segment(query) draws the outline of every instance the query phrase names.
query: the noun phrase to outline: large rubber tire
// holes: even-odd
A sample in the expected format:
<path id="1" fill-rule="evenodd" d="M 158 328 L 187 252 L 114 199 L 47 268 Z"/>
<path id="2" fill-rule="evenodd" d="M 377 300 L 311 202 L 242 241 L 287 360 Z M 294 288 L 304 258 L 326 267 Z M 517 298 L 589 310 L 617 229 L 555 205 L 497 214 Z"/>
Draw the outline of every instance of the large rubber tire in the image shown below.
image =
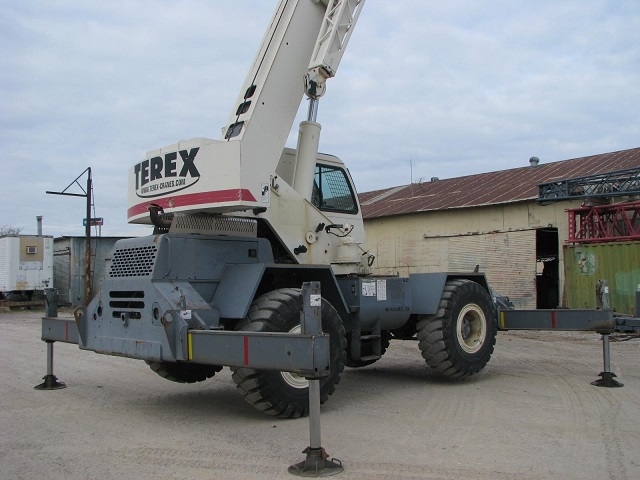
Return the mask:
<path id="1" fill-rule="evenodd" d="M 308 380 L 294 373 L 243 368 L 232 368 L 234 381 L 246 401 L 257 409 L 270 415 L 288 418 L 296 418 L 307 414 L 309 406 L 308 391 Z M 302 296 L 299 289 L 278 289 L 261 296 L 252 303 L 246 318 L 237 325 L 236 330 L 267 332 L 300 332 L 300 313 L 302 309 Z M 345 366 L 346 354 L 346 341 L 344 328 L 341 319 L 333 306 L 323 298 L 321 307 L 322 331 L 330 334 L 330 375 L 320 379 L 320 400 L 323 404 L 335 390 Z"/>
<path id="2" fill-rule="evenodd" d="M 379 359 L 366 360 L 364 361 L 351 359 L 348 353 L 347 354 L 346 366 L 352 368 L 359 368 L 367 366 L 372 364 L 378 361 Z M 388 331 L 383 331 L 381 337 L 381 357 L 385 353 L 390 344 L 391 335 Z M 371 354 L 371 349 L 369 345 L 363 343 L 361 355 L 366 356 Z M 347 344 L 347 352 L 351 352 L 350 351 L 350 342 L 348 339 Z"/>
<path id="3" fill-rule="evenodd" d="M 146 362 L 155 373 L 168 380 L 179 383 L 193 383 L 200 382 L 212 377 L 222 369 L 222 366 L 189 363 L 173 362 L 150 362 Z"/>
<path id="4" fill-rule="evenodd" d="M 461 377 L 474 375 L 483 369 L 493 353 L 497 331 L 495 312 L 491 298 L 487 291 L 477 283 L 466 279 L 448 281 L 445 286 L 437 313 L 419 320 L 417 324 L 417 337 L 419 341 L 419 347 L 428 366 L 445 377 Z"/>

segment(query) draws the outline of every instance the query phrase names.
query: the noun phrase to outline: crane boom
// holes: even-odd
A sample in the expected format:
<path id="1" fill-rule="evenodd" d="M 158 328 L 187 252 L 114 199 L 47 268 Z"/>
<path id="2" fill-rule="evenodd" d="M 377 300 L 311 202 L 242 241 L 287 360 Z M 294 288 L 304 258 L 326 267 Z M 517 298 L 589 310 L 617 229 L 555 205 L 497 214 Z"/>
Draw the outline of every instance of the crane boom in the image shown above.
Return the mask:
<path id="1" fill-rule="evenodd" d="M 272 17 L 253 62 L 246 76 L 224 130 L 224 140 L 253 141 L 252 135 L 260 135 L 258 140 L 262 143 L 277 139 L 281 150 L 289 134 L 294 119 L 303 96 L 302 81 L 307 69 L 325 13 L 325 6 L 321 3 L 310 0 L 281 0 Z M 278 152 L 275 161 L 280 157 Z"/>
<path id="2" fill-rule="evenodd" d="M 631 168 L 633 169 L 620 170 L 549 182 L 539 184 L 539 190 L 538 203 L 544 204 L 566 200 L 599 197 L 629 196 L 640 194 L 640 168 Z"/>
<path id="3" fill-rule="evenodd" d="M 366 0 L 332 0 L 327 8 L 320 31 L 309 66 L 308 72 L 305 78 L 305 93 L 311 98 L 320 97 L 324 92 L 324 84 L 327 79 L 335 76 L 338 67 L 364 4 Z"/>
<path id="4" fill-rule="evenodd" d="M 150 223 L 149 207 L 158 208 L 168 213 L 183 212 L 225 213 L 269 208 L 271 203 L 269 189 L 304 93 L 311 98 L 317 98 L 317 86 L 323 91 L 325 79 L 334 76 L 365 0 L 281 0 L 272 17 L 257 54 L 248 73 L 223 131 L 222 140 L 199 138 L 181 141 L 176 144 L 148 152 L 146 158 L 130 169 L 128 220 L 133 223 Z M 305 85 L 316 86 L 305 90 Z"/>

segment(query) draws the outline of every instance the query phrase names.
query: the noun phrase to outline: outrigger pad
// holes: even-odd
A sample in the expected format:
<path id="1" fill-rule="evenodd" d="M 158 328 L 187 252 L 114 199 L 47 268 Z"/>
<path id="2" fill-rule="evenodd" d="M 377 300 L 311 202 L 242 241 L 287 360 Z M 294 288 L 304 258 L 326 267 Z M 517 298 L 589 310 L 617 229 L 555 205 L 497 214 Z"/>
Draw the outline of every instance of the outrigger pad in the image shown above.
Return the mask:
<path id="1" fill-rule="evenodd" d="M 66 384 L 58 381 L 57 377 L 54 375 L 45 375 L 43 378 L 44 382 L 34 387 L 34 389 L 43 390 L 54 390 L 66 388 Z"/>
<path id="2" fill-rule="evenodd" d="M 288 472 L 294 475 L 304 477 L 322 477 L 334 475 L 344 471 L 341 461 L 334 458 L 333 461 L 328 459 L 328 455 L 323 448 L 314 448 L 308 447 L 302 452 L 307 454 L 305 461 L 296 464 L 289 467 Z"/>
<path id="3" fill-rule="evenodd" d="M 613 378 L 617 376 L 611 372 L 601 372 L 599 375 L 601 378 L 590 383 L 593 385 L 601 387 L 612 388 L 619 387 L 623 387 L 623 384 Z"/>

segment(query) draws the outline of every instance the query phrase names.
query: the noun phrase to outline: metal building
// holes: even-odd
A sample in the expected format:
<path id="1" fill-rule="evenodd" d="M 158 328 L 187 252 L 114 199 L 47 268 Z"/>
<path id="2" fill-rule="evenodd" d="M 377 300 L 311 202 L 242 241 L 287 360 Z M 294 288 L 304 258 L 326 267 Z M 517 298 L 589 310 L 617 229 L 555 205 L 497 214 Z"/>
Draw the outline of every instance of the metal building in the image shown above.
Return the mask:
<path id="1" fill-rule="evenodd" d="M 569 241 L 571 231 L 566 209 L 578 209 L 583 206 L 584 198 L 571 198 L 545 205 L 538 203 L 539 184 L 618 170 L 640 168 L 640 148 L 544 164 L 532 159 L 530 166 L 449 179 L 439 179 L 360 194 L 366 233 L 365 248 L 375 255 L 373 273 L 406 275 L 415 272 L 479 270 L 485 272 L 492 287 L 498 292 L 509 297 L 517 308 L 584 307 L 582 296 L 574 294 L 579 288 L 585 289 L 585 283 L 577 285 L 577 275 L 571 270 L 573 263 L 565 261 L 565 255 L 570 255 L 572 260 L 576 254 Z M 588 295 L 595 297 L 594 290 L 597 280 L 612 272 L 595 271 L 584 282 L 590 285 Z M 640 283 L 640 268 L 617 277 L 625 279 L 625 290 L 632 282 Z M 607 255 L 623 254 L 619 247 L 608 250 Z M 616 289 L 615 279 L 609 278 L 611 289 Z M 626 201 L 635 199 L 623 196 L 616 199 Z M 624 311 L 624 302 L 618 310 Z"/>
<path id="2" fill-rule="evenodd" d="M 54 254 L 54 281 L 55 287 L 58 292 L 58 305 L 73 306 L 81 306 L 86 305 L 85 298 L 86 293 L 85 268 L 86 237 L 64 236 L 54 239 L 53 246 Z M 101 282 L 111 257 L 115 242 L 125 237 L 91 237 L 91 288 L 94 293 L 98 291 L 101 286 Z"/>

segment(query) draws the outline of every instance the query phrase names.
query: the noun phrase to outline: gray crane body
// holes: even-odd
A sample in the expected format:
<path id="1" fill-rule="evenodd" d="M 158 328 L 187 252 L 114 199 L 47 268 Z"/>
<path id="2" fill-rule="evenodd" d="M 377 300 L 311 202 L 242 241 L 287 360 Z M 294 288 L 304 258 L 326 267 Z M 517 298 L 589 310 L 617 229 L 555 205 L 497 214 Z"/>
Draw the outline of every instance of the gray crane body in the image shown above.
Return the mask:
<path id="1" fill-rule="evenodd" d="M 436 314 L 446 280 L 466 278 L 487 287 L 483 274 L 468 274 L 424 273 L 411 275 L 407 278 L 388 276 L 348 276 L 336 278 L 330 266 L 316 265 L 285 265 L 275 263 L 270 243 L 264 238 L 166 233 L 161 235 L 121 240 L 116 245 L 113 258 L 101 290 L 86 309 L 80 323 L 81 348 L 151 361 L 174 362 L 188 360 L 187 349 L 176 349 L 175 345 L 186 343 L 185 330 L 166 327 L 174 322 L 180 322 L 189 329 L 200 329 L 216 331 L 233 329 L 236 322 L 245 318 L 253 300 L 275 288 L 299 288 L 304 281 L 320 280 L 324 296 L 338 312 L 346 333 L 358 340 L 363 332 L 380 337 L 381 332 L 397 330 L 407 325 L 412 317 Z M 358 341 L 350 342 L 355 347 L 348 355 L 359 359 Z M 368 356 L 380 355 L 379 351 Z"/>

